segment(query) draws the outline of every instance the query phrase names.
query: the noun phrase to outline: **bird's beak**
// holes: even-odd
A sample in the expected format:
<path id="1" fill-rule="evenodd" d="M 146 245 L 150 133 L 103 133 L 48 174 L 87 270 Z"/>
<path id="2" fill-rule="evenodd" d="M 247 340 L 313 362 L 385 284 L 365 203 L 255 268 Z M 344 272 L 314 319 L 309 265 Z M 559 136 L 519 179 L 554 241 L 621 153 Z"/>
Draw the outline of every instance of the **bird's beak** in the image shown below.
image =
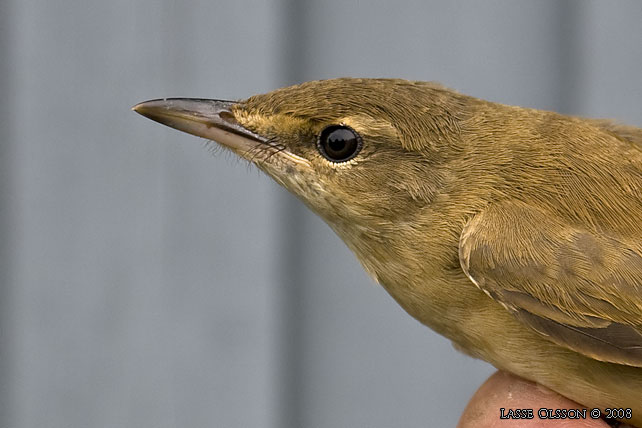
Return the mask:
<path id="1" fill-rule="evenodd" d="M 235 119 L 231 109 L 236 103 L 231 101 L 182 98 L 171 98 L 146 101 L 138 104 L 131 109 L 150 119 L 184 132 L 215 141 L 231 149 L 241 156 L 261 144 L 266 144 L 266 139 L 241 126 Z"/>

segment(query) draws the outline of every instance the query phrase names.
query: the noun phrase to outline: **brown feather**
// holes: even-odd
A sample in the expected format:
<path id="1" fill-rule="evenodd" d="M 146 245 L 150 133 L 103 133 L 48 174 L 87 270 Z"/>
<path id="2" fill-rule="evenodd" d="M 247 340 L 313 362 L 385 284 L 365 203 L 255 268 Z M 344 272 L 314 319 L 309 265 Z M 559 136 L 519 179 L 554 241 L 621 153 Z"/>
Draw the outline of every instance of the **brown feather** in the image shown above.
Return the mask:
<path id="1" fill-rule="evenodd" d="M 504 201 L 490 207 L 473 218 L 463 230 L 460 245 L 461 266 L 473 282 L 502 304 L 519 319 L 557 343 L 599 360 L 642 367 L 642 336 L 639 330 L 642 324 L 642 255 L 632 244 L 605 235 L 597 236 L 579 228 L 565 224 L 552 213 L 518 202 Z M 496 233 L 503 228 L 504 234 Z"/>

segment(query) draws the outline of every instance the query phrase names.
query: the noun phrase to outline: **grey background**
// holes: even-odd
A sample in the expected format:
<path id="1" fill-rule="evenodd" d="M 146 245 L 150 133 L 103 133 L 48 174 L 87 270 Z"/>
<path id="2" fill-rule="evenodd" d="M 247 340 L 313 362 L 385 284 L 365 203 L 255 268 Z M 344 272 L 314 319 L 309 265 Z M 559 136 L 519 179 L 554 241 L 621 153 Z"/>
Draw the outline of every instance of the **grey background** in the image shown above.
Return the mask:
<path id="1" fill-rule="evenodd" d="M 0 12 L 0 427 L 385 427 L 454 426 L 468 399 L 493 368 L 457 353 L 449 343 L 409 317 L 363 273 L 356 260 L 331 230 L 271 181 L 227 154 L 210 156 L 201 141 L 145 120 L 128 110 L 134 103 L 156 97 L 185 96 L 235 99 L 305 80 L 343 76 L 397 77 L 438 81 L 468 94 L 501 102 L 642 124 L 642 3 L 638 1 L 348 1 L 64 0 L 2 0 Z"/>

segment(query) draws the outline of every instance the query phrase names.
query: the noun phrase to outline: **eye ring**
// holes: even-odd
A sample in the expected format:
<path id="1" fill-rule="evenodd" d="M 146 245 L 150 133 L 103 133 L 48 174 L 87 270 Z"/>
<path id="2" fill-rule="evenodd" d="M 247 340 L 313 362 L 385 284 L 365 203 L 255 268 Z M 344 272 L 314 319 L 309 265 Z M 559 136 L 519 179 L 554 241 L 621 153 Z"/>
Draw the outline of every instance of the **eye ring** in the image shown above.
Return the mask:
<path id="1" fill-rule="evenodd" d="M 335 163 L 344 163 L 354 158 L 360 151 L 363 145 L 360 135 L 353 129 L 345 125 L 329 125 L 321 131 L 317 140 L 317 148 L 322 156 L 323 156 L 329 161 Z"/>

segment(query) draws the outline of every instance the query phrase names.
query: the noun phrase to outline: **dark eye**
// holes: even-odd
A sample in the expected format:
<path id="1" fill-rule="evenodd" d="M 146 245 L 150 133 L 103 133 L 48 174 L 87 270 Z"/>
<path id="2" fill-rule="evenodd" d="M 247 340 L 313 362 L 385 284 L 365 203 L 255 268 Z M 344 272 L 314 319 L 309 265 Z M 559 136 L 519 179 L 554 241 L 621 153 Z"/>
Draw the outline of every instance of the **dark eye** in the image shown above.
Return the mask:
<path id="1" fill-rule="evenodd" d="M 335 125 L 327 127 L 321 132 L 317 143 L 318 149 L 323 156 L 330 161 L 338 163 L 347 161 L 355 157 L 357 153 L 361 150 L 362 144 L 360 136 L 353 130 L 347 126 Z"/>

